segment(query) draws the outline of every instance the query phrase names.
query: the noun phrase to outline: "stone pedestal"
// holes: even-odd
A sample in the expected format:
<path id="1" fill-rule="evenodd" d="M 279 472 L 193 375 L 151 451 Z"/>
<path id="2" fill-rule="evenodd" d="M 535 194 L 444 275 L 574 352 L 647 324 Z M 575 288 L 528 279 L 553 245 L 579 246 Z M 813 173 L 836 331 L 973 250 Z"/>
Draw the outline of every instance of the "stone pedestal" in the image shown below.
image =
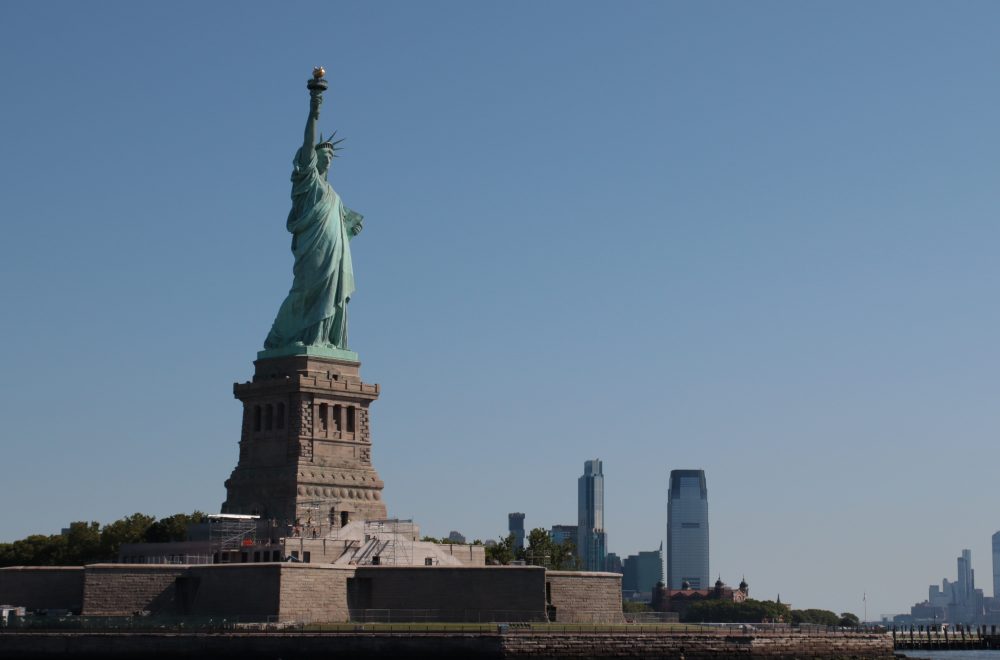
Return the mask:
<path id="1" fill-rule="evenodd" d="M 273 519 L 279 527 L 296 524 L 303 535 L 324 535 L 358 519 L 374 520 L 388 517 L 382 495 L 383 483 L 372 466 L 369 405 L 379 397 L 379 386 L 361 382 L 358 362 L 311 355 L 292 355 L 276 357 L 258 357 L 252 382 L 234 384 L 234 396 L 244 403 L 244 411 L 238 464 L 225 484 L 228 496 L 222 508 L 223 513 L 260 515 L 262 519 Z"/>

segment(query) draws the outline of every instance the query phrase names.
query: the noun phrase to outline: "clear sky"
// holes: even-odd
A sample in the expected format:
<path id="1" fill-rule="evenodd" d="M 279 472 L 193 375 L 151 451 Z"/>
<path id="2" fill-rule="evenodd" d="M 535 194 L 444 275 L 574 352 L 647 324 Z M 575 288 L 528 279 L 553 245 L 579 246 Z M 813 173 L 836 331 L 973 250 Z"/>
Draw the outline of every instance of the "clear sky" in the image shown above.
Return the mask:
<path id="1" fill-rule="evenodd" d="M 528 528 L 576 521 L 576 481 L 587 458 L 604 460 L 608 548 L 622 556 L 656 547 L 665 536 L 668 471 L 705 468 L 710 491 L 711 571 L 733 585 L 745 574 L 755 597 L 862 614 L 866 591 L 869 616 L 904 611 L 942 577 L 954 578 L 959 550 L 971 547 L 979 584 L 990 595 L 989 537 L 1000 525 L 997 510 L 1000 239 L 1000 4 L 993 2 L 732 2 L 261 3 L 7 2 L 0 4 L 0 297 L 1 541 L 56 530 L 74 520 L 110 521 L 133 512 L 218 511 L 237 452 L 241 412 L 230 385 L 250 378 L 254 357 L 291 282 L 288 175 L 308 108 L 305 82 L 313 65 L 326 65 L 331 83 L 320 125 L 347 138 L 330 180 L 349 206 L 366 215 L 365 230 L 353 244 L 358 290 L 352 302 L 351 337 L 366 379 L 384 388 L 373 410 L 374 460 L 391 514 L 416 519 L 426 534 L 494 538 L 505 533 L 507 512 L 524 511 Z"/>

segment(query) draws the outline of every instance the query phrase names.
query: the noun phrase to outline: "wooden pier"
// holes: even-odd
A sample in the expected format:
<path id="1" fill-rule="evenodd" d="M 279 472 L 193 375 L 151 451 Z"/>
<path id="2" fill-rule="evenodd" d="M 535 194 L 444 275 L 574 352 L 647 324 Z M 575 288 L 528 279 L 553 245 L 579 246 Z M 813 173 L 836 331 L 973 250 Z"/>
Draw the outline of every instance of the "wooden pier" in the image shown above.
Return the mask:
<path id="1" fill-rule="evenodd" d="M 952 626 L 912 626 L 904 628 L 893 628 L 892 633 L 894 649 L 898 651 L 913 650 L 995 649 L 1000 649 L 1000 634 L 997 630 L 997 626 L 969 626 L 960 624 Z"/>

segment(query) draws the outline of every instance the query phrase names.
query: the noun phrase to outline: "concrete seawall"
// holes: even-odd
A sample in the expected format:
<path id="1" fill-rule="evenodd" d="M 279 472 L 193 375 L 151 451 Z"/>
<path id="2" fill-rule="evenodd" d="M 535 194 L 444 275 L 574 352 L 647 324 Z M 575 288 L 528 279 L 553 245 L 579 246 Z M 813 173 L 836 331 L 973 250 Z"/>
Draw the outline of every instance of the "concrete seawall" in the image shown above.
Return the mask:
<path id="1" fill-rule="evenodd" d="M 506 633 L 233 633 L 205 634 L 161 633 L 65 633 L 0 632 L 0 657 L 11 660 L 26 658 L 120 659 L 140 658 L 289 659 L 339 656 L 363 659 L 414 658 L 531 658 L 544 659 L 629 658 L 707 660 L 740 657 L 767 658 L 773 660 L 811 659 L 820 660 L 887 660 L 894 657 L 891 635 L 863 633 L 802 634 L 798 633 L 757 633 L 734 635 L 721 632 L 631 632 L 625 629 L 612 633 L 522 631 Z"/>

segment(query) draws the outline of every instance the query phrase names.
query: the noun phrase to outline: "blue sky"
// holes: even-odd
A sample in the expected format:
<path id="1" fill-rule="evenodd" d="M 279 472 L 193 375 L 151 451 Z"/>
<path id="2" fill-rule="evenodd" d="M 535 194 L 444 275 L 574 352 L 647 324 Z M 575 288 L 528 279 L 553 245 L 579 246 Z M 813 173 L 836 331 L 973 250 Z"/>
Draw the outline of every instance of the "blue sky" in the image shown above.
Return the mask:
<path id="1" fill-rule="evenodd" d="M 0 292 L 4 309 L 0 340 L 0 479 L 5 495 L 0 540 L 56 531 L 70 521 L 218 508 L 237 456 L 240 410 L 230 384 L 245 380 L 292 277 L 287 215 L 290 165 L 307 111 L 306 80 L 313 65 L 324 64 L 331 82 L 320 125 L 347 138 L 330 178 L 347 205 L 366 215 L 365 229 L 353 246 L 358 290 L 352 302 L 351 337 L 366 379 L 384 388 L 373 410 L 374 458 L 391 514 L 416 518 L 427 534 L 492 538 L 505 532 L 507 511 L 525 511 L 527 527 L 575 522 L 576 480 L 589 457 L 604 460 L 609 549 L 623 556 L 656 547 L 665 535 L 667 477 L 671 469 L 705 468 L 710 494 L 712 572 L 733 584 L 746 574 L 753 596 L 862 614 L 865 592 L 870 616 L 903 611 L 954 568 L 961 548 L 971 547 L 979 584 L 990 594 L 989 536 L 997 529 L 998 396 L 1000 111 L 1000 6 L 990 2 L 729 2 L 53 3 L 9 2 L 1 6 Z"/>

